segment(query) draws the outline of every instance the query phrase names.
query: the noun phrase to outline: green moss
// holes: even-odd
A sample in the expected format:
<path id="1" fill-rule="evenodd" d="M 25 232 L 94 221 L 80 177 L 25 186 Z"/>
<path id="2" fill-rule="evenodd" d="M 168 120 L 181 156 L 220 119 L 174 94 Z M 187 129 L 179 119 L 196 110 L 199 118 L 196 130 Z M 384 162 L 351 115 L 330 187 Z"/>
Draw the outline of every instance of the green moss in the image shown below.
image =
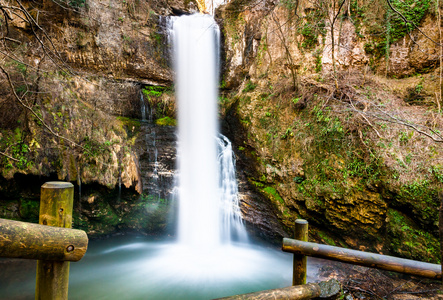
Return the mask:
<path id="1" fill-rule="evenodd" d="M 250 92 L 254 90 L 256 88 L 256 84 L 252 83 L 252 81 L 248 81 L 246 84 L 245 88 L 241 91 L 244 93 Z"/>
<path id="2" fill-rule="evenodd" d="M 142 90 L 143 95 L 148 98 L 148 100 L 152 97 L 161 97 L 164 92 L 168 91 L 168 88 L 159 86 L 145 86 Z"/>
<path id="3" fill-rule="evenodd" d="M 152 86 L 145 86 L 142 90 L 143 95 L 148 102 L 151 109 L 154 115 L 153 116 L 154 119 L 158 119 L 162 118 L 166 116 L 173 117 L 174 115 L 174 107 L 170 105 L 171 101 L 168 101 L 166 96 L 172 94 L 172 87 Z"/>
<path id="4" fill-rule="evenodd" d="M 20 203 L 19 208 L 20 216 L 22 217 L 23 221 L 25 221 L 33 223 L 38 223 L 39 217 L 39 206 L 40 202 L 39 199 L 25 199 L 21 198 L 19 202 Z"/>
<path id="5" fill-rule="evenodd" d="M 389 49 L 391 44 L 394 43 L 413 31 L 419 25 L 429 9 L 432 1 L 430 0 L 391 0 L 392 6 L 406 18 L 407 22 L 398 14 L 393 11 L 384 1 L 376 0 L 370 0 L 364 3 L 363 6 L 359 6 L 357 0 L 351 1 L 351 14 L 355 22 L 358 35 L 369 40 L 364 47 L 367 54 L 373 55 L 376 60 L 387 56 L 389 59 Z M 362 28 L 365 28 L 366 37 L 361 35 Z"/>
<path id="6" fill-rule="evenodd" d="M 155 121 L 156 125 L 163 126 L 175 126 L 177 125 L 177 121 L 174 119 L 167 116 L 159 119 L 158 119 Z"/>
<path id="7" fill-rule="evenodd" d="M 117 118 L 121 123 L 122 127 L 125 131 L 129 139 L 137 135 L 140 130 L 140 126 L 141 126 L 140 120 L 126 117 L 117 117 Z"/>
<path id="8" fill-rule="evenodd" d="M 404 257 L 412 259 L 423 260 L 433 263 L 440 263 L 439 248 L 439 242 L 437 238 L 425 230 L 416 225 L 412 220 L 397 210 L 389 209 L 387 214 L 388 218 L 387 228 L 390 235 L 390 239 L 389 250 L 395 254 Z"/>
<path id="9" fill-rule="evenodd" d="M 324 232 L 322 231 L 317 231 L 318 236 L 323 240 L 326 244 L 336 246 L 336 245 L 335 241 Z"/>
<path id="10" fill-rule="evenodd" d="M 429 228 L 433 226 L 434 220 L 438 220 L 438 208 L 440 204 L 439 199 L 437 195 L 437 189 L 433 188 L 429 180 L 417 180 L 417 181 L 407 184 L 401 186 L 397 199 L 400 205 L 412 208 L 411 213 L 422 223 Z"/>
<path id="11" fill-rule="evenodd" d="M 274 202 L 276 201 L 281 204 L 284 205 L 285 203 L 283 199 L 278 193 L 275 188 L 269 186 L 262 189 L 263 194 L 264 193 L 271 198 Z"/>

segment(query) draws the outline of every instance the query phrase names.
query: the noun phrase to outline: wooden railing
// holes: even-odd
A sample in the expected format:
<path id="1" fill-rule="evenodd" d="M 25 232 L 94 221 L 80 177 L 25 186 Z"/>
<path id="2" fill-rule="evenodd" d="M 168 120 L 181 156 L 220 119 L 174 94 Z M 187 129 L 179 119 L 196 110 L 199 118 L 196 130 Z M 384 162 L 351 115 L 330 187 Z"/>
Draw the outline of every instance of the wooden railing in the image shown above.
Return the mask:
<path id="1" fill-rule="evenodd" d="M 223 298 L 215 299 L 213 300 L 268 300 L 285 300 L 283 299 L 302 300 L 316 298 L 323 298 L 330 299 L 339 294 L 340 290 L 340 284 L 335 280 L 331 280 L 326 282 L 325 281 L 318 283 L 310 283 L 302 285 L 293 286 L 282 288 L 262 291 L 251 293 L 232 296 Z"/>
<path id="2" fill-rule="evenodd" d="M 47 182 L 41 188 L 41 195 L 39 224 L 0 219 L 0 257 L 34 259 L 38 260 L 37 267 L 36 293 L 35 298 L 39 300 L 62 299 L 67 299 L 68 295 L 69 271 L 69 261 L 79 261 L 86 252 L 88 244 L 88 237 L 84 231 L 71 229 L 73 202 L 73 184 L 65 182 Z M 317 257 L 337 261 L 435 279 L 442 279 L 441 265 L 434 264 L 371 253 L 315 243 L 308 242 L 308 222 L 300 219 L 295 222 L 295 239 L 283 238 L 282 251 L 294 253 L 293 270 L 293 286 L 284 288 L 228 297 L 223 299 L 288 299 L 309 299 L 321 296 L 324 283 L 314 283 L 306 284 L 307 264 L 307 256 Z"/>
<path id="3" fill-rule="evenodd" d="M 340 292 L 340 285 L 335 279 L 327 282 L 313 283 L 306 283 L 307 265 L 307 256 L 315 257 L 374 268 L 392 271 L 435 279 L 442 279 L 442 274 L 441 265 L 428 263 L 372 253 L 332 246 L 308 242 L 308 221 L 299 219 L 295 221 L 294 235 L 294 239 L 284 238 L 283 240 L 282 251 L 294 253 L 293 264 L 293 286 L 283 288 L 221 298 L 218 300 L 262 299 L 260 300 L 273 299 L 298 299 L 327 298 L 336 295 Z"/>
<path id="4" fill-rule="evenodd" d="M 296 238 L 296 239 L 283 238 L 282 250 L 286 252 L 294 253 L 293 284 L 305 284 L 307 280 L 303 280 L 301 274 L 306 274 L 306 256 L 310 256 L 374 268 L 392 271 L 435 279 L 442 279 L 442 274 L 441 265 L 406 259 L 349 249 L 304 241 Z M 297 220 L 295 224 L 295 231 L 296 233 L 302 230 L 307 232 L 308 222 L 304 220 Z"/>
<path id="5" fill-rule="evenodd" d="M 79 261 L 86 252 L 88 244 L 88 237 L 84 231 L 72 229 L 73 191 L 73 184 L 65 182 L 47 182 L 41 188 L 39 224 L 0 219 L 0 257 L 33 259 L 37 259 L 36 290 L 35 299 L 41 300 L 60 299 L 68 299 L 69 270 L 70 261 Z"/>

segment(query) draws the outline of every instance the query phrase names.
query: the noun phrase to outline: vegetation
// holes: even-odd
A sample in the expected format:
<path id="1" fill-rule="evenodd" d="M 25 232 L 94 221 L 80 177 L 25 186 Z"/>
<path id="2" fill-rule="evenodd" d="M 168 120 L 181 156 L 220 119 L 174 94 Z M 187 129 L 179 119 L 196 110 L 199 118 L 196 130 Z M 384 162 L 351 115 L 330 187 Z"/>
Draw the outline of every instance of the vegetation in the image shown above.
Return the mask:
<path id="1" fill-rule="evenodd" d="M 326 28 L 324 11 L 320 10 L 315 10 L 310 12 L 304 17 L 304 21 L 300 27 L 299 32 L 303 37 L 303 41 L 300 46 L 304 49 L 311 50 L 315 48 L 319 43 L 319 36 L 326 36 Z"/>
<path id="2" fill-rule="evenodd" d="M 249 80 L 246 84 L 245 88 L 241 91 L 244 93 L 247 93 L 253 91 L 256 87 L 256 85 L 250 81 Z"/>
<path id="3" fill-rule="evenodd" d="M 439 243 L 438 240 L 431 234 L 428 231 L 418 228 L 411 219 L 407 217 L 402 213 L 391 208 L 388 212 L 389 223 L 388 221 L 388 230 L 391 236 L 390 251 L 394 252 L 396 255 L 410 257 L 413 259 L 422 260 L 433 263 L 440 263 Z"/>
<path id="4" fill-rule="evenodd" d="M 126 117 L 117 117 L 117 119 L 121 122 L 124 129 L 129 139 L 131 139 L 135 137 L 138 133 L 140 129 L 141 123 L 140 125 L 140 120 Z"/>
<path id="5" fill-rule="evenodd" d="M 77 8 L 85 7 L 86 3 L 86 0 L 68 0 L 68 4 L 72 7 Z"/>
<path id="6" fill-rule="evenodd" d="M 256 189 L 273 204 L 280 220 L 288 229 L 297 216 L 312 218 L 313 227 L 323 228 L 315 235 L 327 243 L 335 243 L 331 237 L 343 233 L 360 239 L 375 251 L 387 251 L 410 258 L 436 257 L 436 223 L 443 172 L 439 161 L 441 136 L 442 125 L 441 110 L 433 99 L 439 75 L 418 74 L 407 82 L 379 78 L 362 67 L 368 63 L 363 55 L 358 62 L 346 62 L 350 55 L 334 61 L 347 50 L 345 25 L 354 24 L 357 34 L 356 49 L 361 42 L 373 68 L 385 62 L 388 70 L 391 45 L 411 34 L 420 34 L 416 30 L 435 3 L 429 0 L 310 1 L 311 6 L 300 9 L 296 0 L 281 0 L 279 7 L 272 4 L 256 7 L 246 0 L 230 1 L 224 10 L 223 28 L 226 40 L 226 57 L 242 55 L 242 62 L 223 77 L 224 94 L 219 101 L 224 110 L 227 131 L 235 138 L 242 170 Z M 99 78 L 89 77 L 83 81 L 65 62 L 66 53 L 59 53 L 49 37 L 53 37 L 45 13 L 40 4 L 35 4 L 39 14 L 18 9 L 16 13 L 28 16 L 21 28 L 8 21 L 15 16 L 6 9 L 0 10 L 0 29 L 2 53 L 7 53 L 0 65 L 0 160 L 3 176 L 11 179 L 16 174 L 57 174 L 59 178 L 73 181 L 86 179 L 114 189 L 124 164 L 128 165 L 135 139 L 140 130 L 140 120 L 124 117 L 114 117 L 122 112 L 107 106 L 107 98 L 126 99 L 121 95 L 113 95 Z M 92 213 L 88 220 L 79 218 L 81 225 L 93 230 L 88 221 L 105 233 L 136 222 L 137 215 L 125 214 L 125 210 L 136 209 L 140 216 L 156 218 L 164 217 L 166 210 L 165 199 L 157 201 L 148 195 L 143 195 L 138 199 L 126 199 L 119 203 L 98 197 L 98 201 L 84 202 L 85 210 Z M 153 60 L 162 60 L 169 48 L 158 25 L 158 15 L 152 9 L 143 21 L 149 28 L 139 29 L 135 0 L 125 6 L 132 15 L 112 14 L 113 22 L 117 21 L 124 47 L 133 46 L 134 34 L 127 29 L 146 35 Z M 142 91 L 158 126 L 176 126 L 172 87 L 144 85 Z M 83 45 L 87 36 L 95 36 L 95 26 L 86 26 L 70 14 L 70 21 L 82 28 L 75 35 L 77 46 Z M 25 218 L 35 219 L 36 203 L 21 196 L 17 212 Z M 85 0 L 64 1 L 76 11 L 87 4 Z M 101 71 L 115 78 L 125 79 L 114 67 Z M 433 71 L 439 57 L 432 56 L 427 71 Z M 31 28 L 41 28 L 41 32 L 35 33 Z M 326 225 L 333 233 L 322 231 Z M 150 226 L 140 222 L 136 227 Z M 380 243 L 388 246 L 376 249 Z"/>
<path id="7" fill-rule="evenodd" d="M 366 39 L 365 49 L 366 53 L 374 55 L 375 59 L 380 59 L 389 54 L 389 46 L 409 34 L 419 26 L 423 18 L 430 8 L 432 0 L 418 0 L 420 1 L 410 0 L 403 1 L 397 0 L 389 0 L 390 5 L 387 4 L 386 0 L 373 0 L 365 2 L 363 5 L 358 5 L 359 1 L 353 0 L 351 3 L 351 13 L 354 19 L 357 21 L 356 25 L 360 37 Z M 362 35 L 363 30 L 366 34 Z"/>
<path id="8" fill-rule="evenodd" d="M 177 125 L 177 121 L 176 120 L 171 118 L 167 116 L 156 120 L 156 124 L 162 126 L 175 126 Z"/>
<path id="9" fill-rule="evenodd" d="M 145 86 L 142 90 L 143 95 L 148 102 L 153 118 L 162 125 L 168 125 L 175 126 L 170 122 L 175 116 L 175 105 L 172 101 L 168 95 L 172 94 L 172 90 L 170 87 L 154 86 Z"/>

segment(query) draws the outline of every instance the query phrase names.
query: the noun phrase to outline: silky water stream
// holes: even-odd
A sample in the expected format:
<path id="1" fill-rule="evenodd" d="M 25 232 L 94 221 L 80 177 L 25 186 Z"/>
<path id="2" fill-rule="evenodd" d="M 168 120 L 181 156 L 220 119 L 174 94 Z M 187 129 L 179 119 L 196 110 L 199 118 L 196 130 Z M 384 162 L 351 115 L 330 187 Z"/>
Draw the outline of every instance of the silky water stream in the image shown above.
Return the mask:
<path id="1" fill-rule="evenodd" d="M 218 133 L 217 95 L 219 30 L 212 17 L 207 15 L 193 15 L 171 19 L 171 36 L 174 52 L 174 67 L 176 71 L 176 88 L 178 103 L 178 168 L 176 196 L 179 205 L 177 238 L 173 240 L 154 240 L 144 237 L 116 237 L 99 241 L 91 241 L 86 255 L 80 262 L 71 263 L 69 295 L 71 299 L 209 299 L 273 288 L 290 286 L 292 274 L 292 256 L 271 247 L 256 244 L 248 240 L 239 211 L 232 149 L 229 140 Z M 17 263 L 21 271 L 13 267 L 3 268 L 0 260 L 0 299 L 33 299 L 35 282 L 35 262 Z"/>

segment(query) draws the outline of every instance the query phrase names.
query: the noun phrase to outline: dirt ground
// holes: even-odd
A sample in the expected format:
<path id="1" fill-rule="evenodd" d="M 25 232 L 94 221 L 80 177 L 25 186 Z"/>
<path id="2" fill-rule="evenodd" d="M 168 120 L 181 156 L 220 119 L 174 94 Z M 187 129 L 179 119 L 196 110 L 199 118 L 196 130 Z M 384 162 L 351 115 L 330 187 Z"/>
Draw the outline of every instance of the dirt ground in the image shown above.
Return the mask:
<path id="1" fill-rule="evenodd" d="M 317 276 L 322 280 L 327 280 L 333 278 L 337 279 L 341 283 L 344 295 L 343 299 L 349 300 L 354 299 L 365 299 L 370 300 L 374 299 L 403 300 L 430 299 L 443 299 L 443 289 L 440 281 L 433 280 L 385 271 L 359 266 L 329 261 L 322 261 L 322 266 L 319 267 Z"/>

